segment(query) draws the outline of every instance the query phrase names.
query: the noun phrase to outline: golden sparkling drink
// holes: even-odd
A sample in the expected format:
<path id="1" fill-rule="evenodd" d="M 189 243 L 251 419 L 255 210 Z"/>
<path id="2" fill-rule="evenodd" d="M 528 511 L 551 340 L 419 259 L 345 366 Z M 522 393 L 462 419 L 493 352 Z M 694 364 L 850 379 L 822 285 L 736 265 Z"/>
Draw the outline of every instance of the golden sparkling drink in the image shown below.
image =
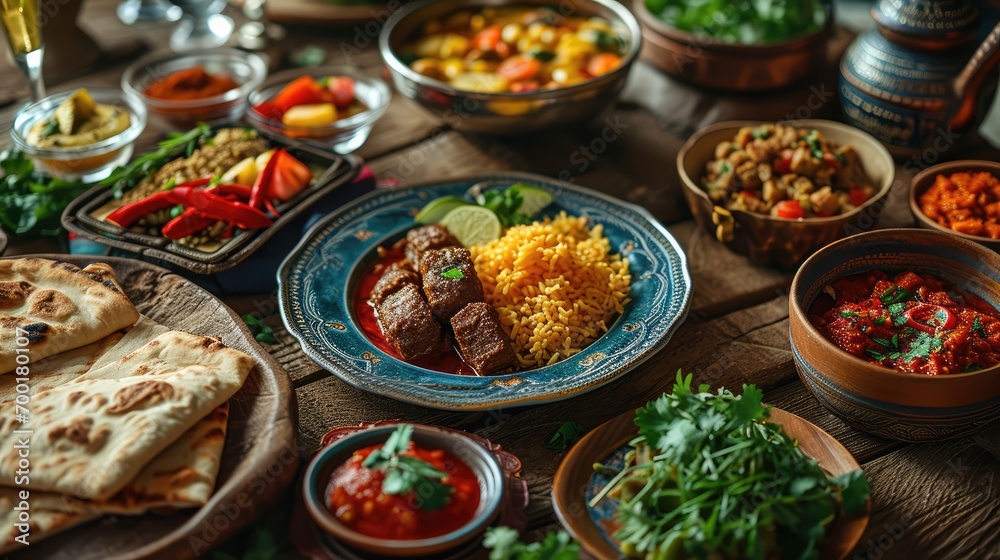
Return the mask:
<path id="1" fill-rule="evenodd" d="M 38 0 L 0 0 L 0 17 L 13 53 L 17 58 L 37 50 L 42 46 L 38 17 Z"/>

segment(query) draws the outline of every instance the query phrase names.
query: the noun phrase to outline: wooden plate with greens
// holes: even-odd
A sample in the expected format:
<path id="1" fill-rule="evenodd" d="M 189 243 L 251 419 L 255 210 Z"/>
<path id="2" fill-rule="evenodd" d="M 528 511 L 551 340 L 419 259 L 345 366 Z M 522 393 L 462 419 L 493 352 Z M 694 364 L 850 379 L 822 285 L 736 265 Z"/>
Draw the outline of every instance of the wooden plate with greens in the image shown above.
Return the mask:
<path id="1" fill-rule="evenodd" d="M 847 557 L 862 537 L 870 516 L 869 488 L 857 462 L 839 442 L 816 426 L 786 411 L 761 405 L 761 391 L 746 385 L 742 396 L 691 389 L 689 378 L 679 379 L 672 395 L 666 395 L 637 411 L 625 413 L 590 432 L 564 457 L 553 482 L 553 505 L 561 523 L 589 554 L 599 559 L 642 558 L 651 551 L 656 558 L 675 559 L 706 556 L 752 558 L 797 557 L 839 560 Z"/>

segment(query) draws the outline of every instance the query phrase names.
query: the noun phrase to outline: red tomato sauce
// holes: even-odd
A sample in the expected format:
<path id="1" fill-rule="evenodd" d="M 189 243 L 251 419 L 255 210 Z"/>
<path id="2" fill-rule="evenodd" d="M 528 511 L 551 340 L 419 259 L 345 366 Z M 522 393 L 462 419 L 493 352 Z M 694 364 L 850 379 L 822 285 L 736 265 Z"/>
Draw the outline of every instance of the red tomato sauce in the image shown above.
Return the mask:
<path id="1" fill-rule="evenodd" d="M 845 351 L 874 363 L 902 372 L 929 375 L 942 375 L 975 371 L 988 368 L 1000 363 L 1000 312 L 982 298 L 935 277 L 908 272 L 890 274 L 882 271 L 872 271 L 841 278 L 826 286 L 810 309 L 809 318 L 825 337 Z"/>
<path id="2" fill-rule="evenodd" d="M 397 359 L 422 368 L 445 373 L 476 376 L 476 372 L 465 362 L 453 346 L 444 354 L 407 361 L 403 359 L 393 345 L 384 337 L 375 308 L 368 303 L 374 287 L 386 270 L 394 263 L 405 259 L 403 247 L 399 246 L 384 250 L 381 255 L 364 274 L 358 284 L 353 301 L 354 312 L 360 329 L 370 341 L 383 351 Z"/>
<path id="3" fill-rule="evenodd" d="M 382 492 L 383 471 L 365 468 L 361 465 L 367 457 L 382 445 L 375 445 L 356 451 L 350 459 L 333 472 L 328 489 L 328 507 L 340 521 L 353 530 L 372 538 L 399 540 L 412 540 L 436 537 L 457 530 L 472 520 L 480 503 L 480 489 L 474 472 L 463 462 L 445 450 L 428 450 L 411 443 L 409 449 L 403 455 L 418 458 L 448 474 L 441 482 L 455 489 L 442 509 L 424 510 L 419 507 L 419 499 L 414 493 L 387 495 Z"/>

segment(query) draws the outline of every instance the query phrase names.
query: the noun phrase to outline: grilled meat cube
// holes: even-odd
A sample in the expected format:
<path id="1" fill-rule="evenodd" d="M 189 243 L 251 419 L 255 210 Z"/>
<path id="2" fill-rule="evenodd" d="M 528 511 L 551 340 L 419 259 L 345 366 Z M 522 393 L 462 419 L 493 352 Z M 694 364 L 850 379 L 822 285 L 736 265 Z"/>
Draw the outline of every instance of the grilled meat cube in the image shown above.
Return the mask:
<path id="1" fill-rule="evenodd" d="M 453 236 L 447 230 L 444 226 L 435 224 L 413 229 L 408 232 L 406 237 L 407 243 L 405 250 L 408 260 L 412 263 L 416 270 L 420 270 L 420 261 L 423 254 L 429 250 L 451 247 L 461 247 L 461 243 Z"/>
<path id="2" fill-rule="evenodd" d="M 428 250 L 422 256 L 420 270 L 423 283 L 423 290 L 429 304 L 435 314 L 443 323 L 447 323 L 456 313 L 470 303 L 484 301 L 483 288 L 476 272 L 468 249 L 461 247 L 448 247 L 450 248 Z"/>
<path id="3" fill-rule="evenodd" d="M 451 322 L 455 341 L 463 358 L 479 375 L 495 375 L 515 371 L 518 364 L 516 356 L 511 346 L 510 340 L 503 330 L 496 312 L 490 305 L 484 302 L 470 303 L 452 317 Z"/>
<path id="4" fill-rule="evenodd" d="M 387 296 L 377 308 L 379 321 L 385 338 L 395 347 L 405 361 L 446 351 L 448 346 L 443 336 L 440 324 L 436 321 L 430 308 L 415 284 L 405 284 L 397 290 Z"/>
<path id="5" fill-rule="evenodd" d="M 420 278 L 418 274 L 402 266 L 397 263 L 393 263 L 383 274 L 374 287 L 369 302 L 377 308 L 387 297 L 407 284 L 420 285 Z"/>

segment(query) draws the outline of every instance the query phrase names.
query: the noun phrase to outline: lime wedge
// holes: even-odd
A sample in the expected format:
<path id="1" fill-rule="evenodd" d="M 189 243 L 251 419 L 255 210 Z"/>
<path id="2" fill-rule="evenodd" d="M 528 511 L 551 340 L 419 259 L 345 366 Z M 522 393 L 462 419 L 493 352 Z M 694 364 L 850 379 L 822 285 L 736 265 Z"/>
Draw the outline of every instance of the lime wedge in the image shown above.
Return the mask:
<path id="1" fill-rule="evenodd" d="M 554 200 L 553 196 L 548 192 L 541 188 L 520 183 L 517 183 L 509 188 L 515 190 L 522 196 L 522 203 L 517 212 L 533 219 L 539 212 L 551 204 Z"/>
<path id="2" fill-rule="evenodd" d="M 452 210 L 460 206 L 465 206 L 470 204 L 466 201 L 458 196 L 443 196 L 435 199 L 426 204 L 415 217 L 415 222 L 425 225 L 437 223 Z"/>
<path id="3" fill-rule="evenodd" d="M 449 232 L 453 235 L 466 247 L 489 242 L 499 239 L 502 231 L 502 225 L 497 216 L 490 210 L 481 206 L 467 205 L 452 209 L 439 223 L 447 228 Z"/>

